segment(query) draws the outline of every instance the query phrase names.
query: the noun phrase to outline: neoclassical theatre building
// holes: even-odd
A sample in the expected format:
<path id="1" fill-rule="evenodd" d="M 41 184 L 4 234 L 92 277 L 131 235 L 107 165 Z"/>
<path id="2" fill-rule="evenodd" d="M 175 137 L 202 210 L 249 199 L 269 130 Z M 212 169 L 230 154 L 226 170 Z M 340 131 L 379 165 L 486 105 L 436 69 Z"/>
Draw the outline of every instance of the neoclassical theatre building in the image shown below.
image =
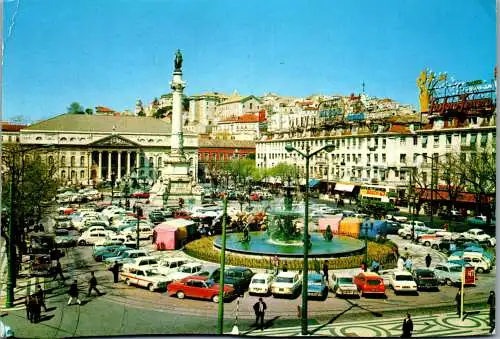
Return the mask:
<path id="1" fill-rule="evenodd" d="M 150 183 L 160 177 L 162 169 L 170 151 L 171 129 L 171 123 L 150 117 L 143 117 L 119 114 L 114 115 L 63 114 L 28 126 L 19 131 L 19 143 L 26 145 L 39 146 L 50 149 L 45 154 L 49 162 L 59 161 L 59 176 L 64 183 L 73 184 L 91 185 L 105 181 L 110 181 L 113 173 L 118 183 L 129 178 L 136 180 Z M 191 163 L 190 172 L 196 181 L 198 166 L 198 138 L 197 134 L 185 133 L 183 137 L 184 153 Z"/>

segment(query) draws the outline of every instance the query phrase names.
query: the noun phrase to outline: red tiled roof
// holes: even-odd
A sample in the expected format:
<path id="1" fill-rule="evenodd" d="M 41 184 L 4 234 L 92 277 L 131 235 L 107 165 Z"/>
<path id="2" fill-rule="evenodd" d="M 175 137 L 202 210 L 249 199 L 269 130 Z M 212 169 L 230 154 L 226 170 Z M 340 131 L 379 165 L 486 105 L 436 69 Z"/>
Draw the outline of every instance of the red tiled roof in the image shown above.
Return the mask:
<path id="1" fill-rule="evenodd" d="M 9 132 L 18 132 L 25 127 L 26 127 L 26 125 L 18 124 L 12 124 L 6 123 L 1 125 L 2 127 L 2 131 Z"/>
<path id="2" fill-rule="evenodd" d="M 403 125 L 393 124 L 388 131 L 390 133 L 407 134 L 411 134 L 411 132 L 407 126 Z"/>
<path id="3" fill-rule="evenodd" d="M 97 113 L 98 112 L 110 112 L 108 113 L 114 112 L 114 111 L 106 107 L 102 106 L 97 106 L 95 108 Z"/>
<path id="4" fill-rule="evenodd" d="M 226 123 L 227 122 L 246 123 L 254 123 L 259 122 L 259 115 L 251 113 L 246 113 L 248 114 L 244 114 L 238 117 L 234 117 L 223 120 L 222 122 Z M 260 119 L 260 121 L 265 121 L 265 119 Z"/>

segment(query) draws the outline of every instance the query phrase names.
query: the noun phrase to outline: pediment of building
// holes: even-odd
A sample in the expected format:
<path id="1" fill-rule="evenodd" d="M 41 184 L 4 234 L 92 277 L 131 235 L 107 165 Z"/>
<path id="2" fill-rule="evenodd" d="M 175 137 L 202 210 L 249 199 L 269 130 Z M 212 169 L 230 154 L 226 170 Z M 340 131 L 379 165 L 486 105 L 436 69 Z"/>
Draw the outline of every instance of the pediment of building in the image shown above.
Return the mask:
<path id="1" fill-rule="evenodd" d="M 135 148 L 140 146 L 139 144 L 135 142 L 123 137 L 119 135 L 110 135 L 112 136 L 107 136 L 98 140 L 95 141 L 89 144 L 89 146 L 98 147 L 133 147 Z"/>

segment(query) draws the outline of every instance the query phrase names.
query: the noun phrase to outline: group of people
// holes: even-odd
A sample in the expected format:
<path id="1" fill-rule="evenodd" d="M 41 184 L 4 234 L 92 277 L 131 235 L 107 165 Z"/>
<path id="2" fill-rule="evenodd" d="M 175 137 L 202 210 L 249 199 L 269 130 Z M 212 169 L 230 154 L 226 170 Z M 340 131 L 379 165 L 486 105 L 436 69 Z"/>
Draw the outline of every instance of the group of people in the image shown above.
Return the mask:
<path id="1" fill-rule="evenodd" d="M 27 319 L 32 323 L 36 323 L 40 322 L 42 307 L 45 313 L 47 310 L 45 303 L 45 293 L 41 286 L 37 284 L 35 293 L 27 296 L 25 302 Z"/>
<path id="2" fill-rule="evenodd" d="M 397 263 L 397 269 L 401 271 L 404 270 L 411 271 L 413 264 L 412 258 L 407 249 L 406 247 L 405 250 L 404 254 L 399 256 Z M 432 258 L 429 253 L 428 253 L 425 258 L 425 263 L 427 268 L 430 268 L 431 262 L 432 262 Z"/>

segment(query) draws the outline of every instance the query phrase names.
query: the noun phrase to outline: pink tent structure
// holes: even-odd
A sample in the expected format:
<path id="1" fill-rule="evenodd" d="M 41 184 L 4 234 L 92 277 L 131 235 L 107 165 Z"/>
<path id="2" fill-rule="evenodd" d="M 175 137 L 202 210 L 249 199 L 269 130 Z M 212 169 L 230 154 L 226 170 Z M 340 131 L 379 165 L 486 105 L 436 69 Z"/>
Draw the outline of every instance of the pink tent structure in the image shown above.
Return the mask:
<path id="1" fill-rule="evenodd" d="M 180 248 L 185 242 L 188 237 L 188 233 L 187 228 L 196 224 L 190 220 L 180 219 L 170 219 L 158 225 L 154 229 L 154 235 L 155 243 L 157 250 L 174 250 Z"/>
<path id="2" fill-rule="evenodd" d="M 319 232 L 324 233 L 325 232 L 328 225 L 330 226 L 333 235 L 334 234 L 338 234 L 339 225 L 343 217 L 342 215 L 334 215 L 336 216 L 331 216 L 320 218 L 319 217 L 318 224 L 318 230 Z"/>

